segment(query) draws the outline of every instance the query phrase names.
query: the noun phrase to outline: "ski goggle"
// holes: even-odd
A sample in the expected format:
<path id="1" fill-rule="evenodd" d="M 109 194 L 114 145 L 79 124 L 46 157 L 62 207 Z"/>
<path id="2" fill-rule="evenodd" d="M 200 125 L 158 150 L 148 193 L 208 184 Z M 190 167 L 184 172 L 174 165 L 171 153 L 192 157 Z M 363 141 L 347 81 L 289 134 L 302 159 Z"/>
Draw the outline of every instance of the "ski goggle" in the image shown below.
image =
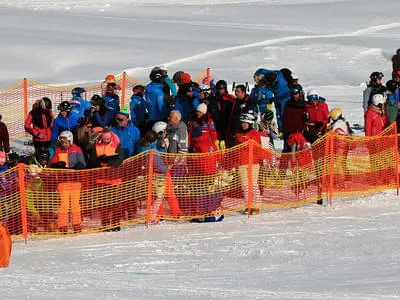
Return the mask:
<path id="1" fill-rule="evenodd" d="M 319 100 L 319 96 L 317 95 L 308 95 L 307 98 L 308 102 L 309 101 Z"/>
<path id="2" fill-rule="evenodd" d="M 295 88 L 291 90 L 291 93 L 294 94 L 300 94 L 302 91 L 299 89 Z"/>

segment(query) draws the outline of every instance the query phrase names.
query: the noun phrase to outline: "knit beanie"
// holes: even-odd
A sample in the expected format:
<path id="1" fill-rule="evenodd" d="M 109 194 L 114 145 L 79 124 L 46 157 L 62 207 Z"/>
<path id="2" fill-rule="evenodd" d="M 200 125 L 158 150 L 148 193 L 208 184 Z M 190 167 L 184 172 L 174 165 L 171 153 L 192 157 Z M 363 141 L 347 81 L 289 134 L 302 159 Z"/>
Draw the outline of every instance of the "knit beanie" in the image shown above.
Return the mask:
<path id="1" fill-rule="evenodd" d="M 125 116 L 125 117 L 129 118 L 129 111 L 128 107 L 125 107 L 121 109 L 117 114 Z"/>
<path id="2" fill-rule="evenodd" d="M 208 113 L 207 112 L 207 105 L 203 103 L 202 103 L 198 105 L 196 110 L 204 114 Z"/>

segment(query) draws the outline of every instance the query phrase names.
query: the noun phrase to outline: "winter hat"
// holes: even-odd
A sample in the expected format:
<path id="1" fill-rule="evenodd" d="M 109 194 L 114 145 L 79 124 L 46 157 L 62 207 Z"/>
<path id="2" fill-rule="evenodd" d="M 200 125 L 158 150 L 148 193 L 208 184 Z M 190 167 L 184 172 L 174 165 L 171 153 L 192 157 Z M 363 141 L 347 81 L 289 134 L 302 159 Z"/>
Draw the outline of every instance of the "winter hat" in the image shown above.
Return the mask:
<path id="1" fill-rule="evenodd" d="M 199 112 L 203 113 L 204 114 L 208 113 L 207 112 L 207 105 L 203 103 L 202 103 L 198 105 L 196 110 Z"/>
<path id="2" fill-rule="evenodd" d="M 184 73 L 182 74 L 181 74 L 180 78 L 180 82 L 183 84 L 187 84 L 191 82 L 191 77 L 189 73 Z"/>
<path id="3" fill-rule="evenodd" d="M 129 118 L 129 111 L 128 107 L 125 107 L 123 108 L 116 114 L 124 116 L 128 118 Z"/>

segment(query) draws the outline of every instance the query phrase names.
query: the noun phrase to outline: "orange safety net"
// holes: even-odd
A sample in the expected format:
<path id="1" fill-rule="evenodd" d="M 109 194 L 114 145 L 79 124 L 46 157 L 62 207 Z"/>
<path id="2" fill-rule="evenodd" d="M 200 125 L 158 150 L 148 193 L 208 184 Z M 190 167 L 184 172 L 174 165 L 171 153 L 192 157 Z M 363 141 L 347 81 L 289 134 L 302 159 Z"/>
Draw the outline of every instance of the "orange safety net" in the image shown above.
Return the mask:
<path id="1" fill-rule="evenodd" d="M 351 197 L 370 194 L 380 190 L 399 188 L 398 165 L 398 135 L 394 133 L 394 126 L 381 135 L 374 137 L 349 137 L 327 134 L 314 143 L 311 148 L 295 153 L 282 153 L 264 149 L 252 141 L 228 149 L 202 154 L 168 154 L 151 150 L 127 159 L 120 167 L 114 168 L 109 167 L 85 170 L 41 169 L 35 166 L 21 164 L 0 174 L 2 185 L 0 219 L 8 228 L 14 239 L 32 237 L 85 233 L 109 230 L 116 230 L 120 227 L 142 223 L 151 224 L 162 220 L 193 220 L 237 212 L 247 208 L 269 209 L 300 206 L 324 198 L 331 200 L 334 196 Z"/>
<path id="2" fill-rule="evenodd" d="M 69 101 L 72 97 L 71 92 L 73 88 L 79 86 L 84 88 L 86 92 L 81 96 L 85 99 L 89 101 L 94 94 L 103 95 L 105 86 L 104 82 L 90 86 L 77 85 L 71 86 L 55 86 L 42 84 L 31 80 L 24 79 L 16 84 L 0 91 L 0 101 L 1 113 L 3 118 L 2 120 L 6 125 L 9 131 L 10 141 L 18 140 L 25 136 L 24 123 L 25 118 L 35 102 L 43 97 L 47 97 L 51 99 L 54 113 L 57 113 L 57 106 L 63 101 Z M 120 88 L 118 94 L 120 97 L 120 107 L 129 106 L 130 98 L 132 94 L 132 88 L 136 85 L 143 84 L 125 73 L 115 76 L 116 83 Z M 196 78 L 201 81 L 204 81 L 204 78 L 209 78 L 209 69 L 207 69 Z"/>

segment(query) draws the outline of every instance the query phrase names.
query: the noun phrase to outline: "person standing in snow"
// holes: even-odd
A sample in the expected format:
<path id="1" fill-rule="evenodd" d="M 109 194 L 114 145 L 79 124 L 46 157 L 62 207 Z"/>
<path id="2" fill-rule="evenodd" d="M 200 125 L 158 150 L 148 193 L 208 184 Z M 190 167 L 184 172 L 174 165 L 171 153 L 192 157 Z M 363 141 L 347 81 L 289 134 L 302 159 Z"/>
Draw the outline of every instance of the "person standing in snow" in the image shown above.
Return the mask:
<path id="1" fill-rule="evenodd" d="M 378 94 L 383 94 L 385 91 L 385 87 L 382 83 L 382 80 L 384 76 L 384 74 L 380 72 L 375 71 L 370 74 L 370 80 L 367 84 L 366 88 L 363 92 L 363 105 L 364 113 L 368 110 L 368 106 L 372 104 L 371 103 L 373 95 Z"/>
<path id="2" fill-rule="evenodd" d="M 52 111 L 52 104 L 50 98 L 44 97 L 33 104 L 32 109 L 28 114 L 25 120 L 25 131 L 32 135 L 32 139 L 35 151 L 42 147 L 49 147 L 51 143 L 52 129 L 54 122 L 54 114 Z"/>

